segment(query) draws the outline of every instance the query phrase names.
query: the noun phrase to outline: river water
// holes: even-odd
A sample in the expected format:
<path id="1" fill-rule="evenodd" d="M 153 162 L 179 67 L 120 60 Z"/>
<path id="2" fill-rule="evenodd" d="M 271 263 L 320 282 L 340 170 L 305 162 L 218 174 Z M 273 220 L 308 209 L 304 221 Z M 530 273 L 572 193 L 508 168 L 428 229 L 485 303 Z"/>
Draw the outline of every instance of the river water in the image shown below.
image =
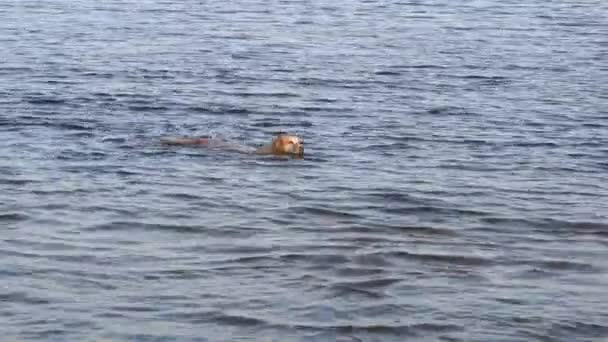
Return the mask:
<path id="1" fill-rule="evenodd" d="M 604 1 L 499 1 L 495 0 L 319 1 L 29 0 L 0 2 L 0 331 L 4 340 L 87 341 L 605 341 L 608 336 L 608 3 Z M 252 146 L 265 143 L 279 130 L 300 135 L 306 142 L 305 158 L 289 159 L 196 148 L 165 147 L 157 142 L 161 136 L 214 136 Z"/>

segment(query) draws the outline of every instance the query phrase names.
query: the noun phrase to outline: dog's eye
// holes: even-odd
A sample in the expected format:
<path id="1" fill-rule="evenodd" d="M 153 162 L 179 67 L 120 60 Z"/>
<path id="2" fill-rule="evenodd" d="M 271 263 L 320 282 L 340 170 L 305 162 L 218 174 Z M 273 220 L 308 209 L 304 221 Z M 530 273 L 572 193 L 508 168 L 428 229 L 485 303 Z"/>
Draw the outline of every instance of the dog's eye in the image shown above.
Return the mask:
<path id="1" fill-rule="evenodd" d="M 294 144 L 294 142 L 293 141 L 289 141 L 288 144 Z"/>

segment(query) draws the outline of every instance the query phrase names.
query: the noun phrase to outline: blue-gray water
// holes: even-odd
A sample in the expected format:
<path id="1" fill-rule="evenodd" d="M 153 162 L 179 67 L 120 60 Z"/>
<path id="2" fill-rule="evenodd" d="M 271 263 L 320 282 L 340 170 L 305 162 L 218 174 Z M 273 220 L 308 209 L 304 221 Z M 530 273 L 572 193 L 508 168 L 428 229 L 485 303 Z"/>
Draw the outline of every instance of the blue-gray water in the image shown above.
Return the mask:
<path id="1" fill-rule="evenodd" d="M 3 340 L 90 341 L 604 341 L 608 336 L 608 23 L 608 4 L 604 1 L 447 1 L 296 1 L 58 0 L 54 1 L 0 1 L 0 332 Z M 301 161 L 159 145 L 162 135 L 214 135 L 253 146 L 267 141 L 277 131 L 291 131 L 306 139 L 306 156 Z"/>

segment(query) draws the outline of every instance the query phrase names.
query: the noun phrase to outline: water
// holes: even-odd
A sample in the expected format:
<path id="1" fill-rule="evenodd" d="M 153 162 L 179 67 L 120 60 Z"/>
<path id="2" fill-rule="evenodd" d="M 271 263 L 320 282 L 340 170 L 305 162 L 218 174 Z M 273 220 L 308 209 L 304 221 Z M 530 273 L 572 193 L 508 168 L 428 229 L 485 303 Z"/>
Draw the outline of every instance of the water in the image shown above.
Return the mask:
<path id="1" fill-rule="evenodd" d="M 605 1 L 316 1 L 130 1 L 56 0 L 0 2 L 0 243 L 0 330 L 5 340 L 84 341 L 602 341 L 608 338 L 608 67 L 608 7 Z M 278 130 L 296 133 L 306 141 L 306 157 L 300 160 L 161 146 L 157 140 L 164 135 L 212 135 L 254 146 L 265 142 Z"/>

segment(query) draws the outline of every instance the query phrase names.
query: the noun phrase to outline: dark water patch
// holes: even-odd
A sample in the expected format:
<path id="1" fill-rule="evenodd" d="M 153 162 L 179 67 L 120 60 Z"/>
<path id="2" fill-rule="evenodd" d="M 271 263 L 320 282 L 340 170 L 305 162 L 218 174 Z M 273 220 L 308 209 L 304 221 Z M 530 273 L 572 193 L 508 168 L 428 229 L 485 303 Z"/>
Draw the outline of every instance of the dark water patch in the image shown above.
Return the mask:
<path id="1" fill-rule="evenodd" d="M 349 89 L 364 89 L 375 82 L 372 81 L 362 80 L 343 80 L 323 78 L 309 77 L 304 77 L 293 82 L 297 85 L 304 86 L 315 86 L 336 88 Z"/>
<path id="2" fill-rule="evenodd" d="M 336 265 L 343 264 L 349 262 L 348 258 L 343 255 L 337 254 L 309 254 L 290 253 L 286 254 L 279 255 L 280 260 L 288 262 L 304 262 L 318 265 L 322 267 L 333 267 Z"/>
<path id="3" fill-rule="evenodd" d="M 89 190 L 85 188 L 78 188 L 74 187 L 69 189 L 37 189 L 31 190 L 31 194 L 46 196 L 52 196 L 59 195 L 66 196 L 84 194 L 88 194 Z M 45 205 L 45 209 L 62 209 L 69 208 L 69 206 L 62 204 L 54 204 L 50 203 Z"/>
<path id="4" fill-rule="evenodd" d="M 481 219 L 481 221 L 493 225 L 507 226 L 513 228 L 533 228 L 537 230 L 548 232 L 555 234 L 571 236 L 576 236 L 580 234 L 585 234 L 596 235 L 600 237 L 608 237 L 608 224 L 598 222 L 570 221 L 566 221 L 551 219 L 535 219 L 533 220 L 517 218 L 499 217 L 486 217 Z"/>
<path id="5" fill-rule="evenodd" d="M 11 125 L 28 127 L 29 126 L 40 126 L 53 128 L 70 131 L 72 130 L 87 131 L 92 131 L 95 127 L 75 122 L 66 122 L 62 119 L 50 120 L 46 118 L 38 116 L 21 116 L 11 121 Z"/>
<path id="6" fill-rule="evenodd" d="M 423 226 L 400 225 L 382 224 L 377 224 L 373 226 L 379 227 L 379 228 L 398 232 L 409 235 L 416 236 L 441 237 L 455 237 L 459 235 L 457 231 L 453 229 L 435 227 Z"/>
<path id="7" fill-rule="evenodd" d="M 143 312 L 157 312 L 161 311 L 161 309 L 156 307 L 154 307 L 147 305 L 143 306 L 129 305 L 116 305 L 118 306 L 113 306 L 109 308 L 112 310 L 118 312 L 123 312 L 130 313 L 134 312 L 138 313 Z"/>
<path id="8" fill-rule="evenodd" d="M 60 105 L 65 104 L 68 102 L 64 99 L 63 99 L 55 97 L 27 97 L 23 99 L 31 104 L 36 105 Z"/>
<path id="9" fill-rule="evenodd" d="M 388 287 L 394 284 L 396 284 L 402 281 L 402 279 L 388 278 L 380 278 L 382 279 L 364 280 L 345 282 L 337 282 L 333 284 L 336 286 L 341 287 L 341 286 L 345 287 L 363 289 L 370 289 L 383 288 Z"/>
<path id="10" fill-rule="evenodd" d="M 495 76 L 475 75 L 464 75 L 460 76 L 454 75 L 451 77 L 455 77 L 464 79 L 477 80 L 492 81 L 498 83 L 504 82 L 508 80 L 508 78 L 507 77 L 499 76 Z"/>
<path id="11" fill-rule="evenodd" d="M 179 200 L 194 201 L 203 199 L 205 198 L 197 195 L 196 195 L 184 193 L 173 193 L 169 194 L 165 194 L 164 196 L 166 197 L 173 198 Z"/>
<path id="12" fill-rule="evenodd" d="M 212 321 L 217 323 L 230 325 L 243 326 L 255 326 L 267 324 L 267 322 L 261 318 L 251 317 L 240 315 L 233 314 L 219 313 L 219 312 L 212 316 Z"/>
<path id="13" fill-rule="evenodd" d="M 367 226 L 358 226 L 356 227 L 351 227 L 327 229 L 327 232 L 336 233 L 336 234 L 327 240 L 333 243 L 339 243 L 344 244 L 344 249 L 350 249 L 357 245 L 364 246 L 369 245 L 386 243 L 387 244 L 394 243 L 398 240 L 393 233 L 387 233 L 387 232 L 377 228 L 371 228 Z M 339 249 L 337 245 L 332 245 L 333 248 Z"/>
<path id="14" fill-rule="evenodd" d="M 141 76 L 144 79 L 148 79 L 155 80 L 153 79 L 166 80 L 172 80 L 176 79 L 176 76 L 175 75 L 167 74 L 157 74 L 155 75 L 145 74 Z"/>
<path id="15" fill-rule="evenodd" d="M 124 137 L 105 137 L 100 140 L 104 143 L 123 144 L 127 142 L 128 142 L 128 138 Z"/>
<path id="16" fill-rule="evenodd" d="M 91 132 L 72 132 L 74 133 L 69 133 L 65 136 L 71 138 L 83 139 L 84 138 L 90 139 L 88 138 L 94 138 L 95 136 L 95 134 Z"/>
<path id="17" fill-rule="evenodd" d="M 465 216 L 482 217 L 487 215 L 487 213 L 474 210 L 455 208 L 448 208 L 439 206 L 424 205 L 420 206 L 394 207 L 389 207 L 379 208 L 382 212 L 393 214 L 435 214 L 443 216 L 456 216 L 460 217 Z"/>
<path id="18" fill-rule="evenodd" d="M 28 305 L 46 305 L 51 303 L 51 301 L 41 298 L 31 296 L 24 292 L 11 292 L 7 293 L 0 293 L 0 302 L 9 303 L 20 303 Z"/>
<path id="19" fill-rule="evenodd" d="M 79 248 L 76 246 L 62 242 L 35 241 L 33 240 L 23 240 L 7 239 L 3 241 L 12 246 L 15 245 L 24 248 L 30 248 L 34 249 L 38 251 L 58 251 L 75 250 Z"/>
<path id="20" fill-rule="evenodd" d="M 113 94 L 105 92 L 101 92 L 95 91 L 93 92 L 91 92 L 91 96 L 98 98 L 101 98 L 105 100 L 110 100 L 114 101 L 117 99 L 115 99 Z"/>
<path id="21" fill-rule="evenodd" d="M 261 254 L 258 256 L 250 256 L 255 258 L 260 257 L 268 257 L 274 250 L 273 248 L 257 246 L 240 245 L 236 246 L 230 246 L 214 247 L 210 247 L 206 248 L 207 251 L 219 254 L 231 255 L 252 254 Z"/>
<path id="22" fill-rule="evenodd" d="M 0 184 L 7 185 L 14 185 L 21 186 L 35 183 L 39 183 L 39 181 L 38 180 L 28 179 L 14 179 L 0 178 Z"/>
<path id="23" fill-rule="evenodd" d="M 480 218 L 481 222 L 494 226 L 498 225 L 503 226 L 508 226 L 512 228 L 529 227 L 534 226 L 536 222 L 521 218 L 515 218 L 501 217 L 491 216 L 489 217 L 484 217 Z"/>
<path id="24" fill-rule="evenodd" d="M 552 271 L 578 271 L 593 272 L 598 271 L 591 265 L 577 262 L 573 261 L 563 260 L 543 260 L 539 261 L 532 261 L 531 264 L 537 268 Z"/>
<path id="25" fill-rule="evenodd" d="M 494 299 L 498 302 L 503 303 L 510 305 L 526 305 L 528 301 L 517 298 L 496 298 Z M 532 320 L 526 319 L 522 319 L 518 322 L 521 323 L 528 323 Z"/>
<path id="26" fill-rule="evenodd" d="M 331 331 L 343 335 L 365 335 L 370 334 L 373 336 L 393 336 L 401 338 L 412 337 L 421 337 L 430 334 L 435 334 L 438 332 L 451 332 L 462 331 L 464 327 L 454 324 L 421 323 L 410 325 L 387 324 L 369 325 L 342 325 L 320 324 L 316 325 L 310 324 L 295 324 L 296 329 L 309 330 L 318 330 Z"/>
<path id="27" fill-rule="evenodd" d="M 452 115 L 464 115 L 471 114 L 464 109 L 465 108 L 453 107 L 436 107 L 434 108 L 429 109 L 427 113 L 431 115 L 443 116 Z"/>
<path id="28" fill-rule="evenodd" d="M 562 336 L 575 336 L 589 338 L 600 338 L 604 339 L 608 338 L 608 325 L 585 322 L 579 321 L 572 322 L 556 323 L 552 324 L 550 330 L 549 328 L 548 334 L 553 337 L 558 338 Z"/>
<path id="29" fill-rule="evenodd" d="M 343 267 L 336 269 L 336 275 L 341 277 L 345 277 L 354 278 L 352 277 L 360 278 L 364 278 L 372 276 L 379 276 L 387 272 L 381 268 L 366 268 L 361 266 L 362 262 L 357 262 L 358 265 L 355 267 Z M 377 264 L 383 267 L 391 263 L 382 262 Z"/>
<path id="30" fill-rule="evenodd" d="M 274 68 L 276 69 L 271 69 L 271 71 L 279 73 L 293 73 L 294 71 L 295 70 L 284 68 Z"/>
<path id="31" fill-rule="evenodd" d="M 238 92 L 240 91 L 233 92 L 215 91 L 214 93 L 221 95 L 226 95 L 240 97 L 260 97 L 283 98 L 295 98 L 300 96 L 296 93 L 284 92 Z"/>
<path id="32" fill-rule="evenodd" d="M 118 231 L 141 230 L 146 231 L 146 230 L 171 232 L 180 233 L 200 233 L 205 231 L 204 226 L 178 225 L 158 224 L 144 223 L 135 221 L 131 222 L 127 221 L 117 221 L 93 225 L 83 228 L 90 231 Z"/>
<path id="33" fill-rule="evenodd" d="M 73 85 L 81 83 L 80 81 L 62 80 L 47 80 L 45 81 L 47 84 L 58 85 Z"/>
<path id="34" fill-rule="evenodd" d="M 413 253 L 402 251 L 389 251 L 374 253 L 371 255 L 379 255 L 391 259 L 402 259 L 415 261 L 436 263 L 443 264 L 450 264 L 466 266 L 488 266 L 494 264 L 493 260 L 485 258 L 473 256 L 442 254 Z"/>
<path id="35" fill-rule="evenodd" d="M 397 142 L 395 143 L 387 144 L 383 144 L 369 145 L 365 147 L 365 150 L 379 151 L 386 152 L 398 150 L 396 151 L 402 151 L 412 147 L 409 144 L 401 142 Z"/>
<path id="36" fill-rule="evenodd" d="M 402 75 L 401 73 L 397 71 L 384 70 L 382 71 L 378 71 L 374 72 L 375 75 L 384 76 L 398 76 Z"/>
<path id="37" fill-rule="evenodd" d="M 115 75 L 110 73 L 98 72 L 84 72 L 80 75 L 84 77 L 96 78 L 107 79 L 111 79 L 115 77 Z"/>
<path id="38" fill-rule="evenodd" d="M 327 297 L 328 299 L 335 298 L 347 298 L 363 300 L 376 300 L 383 299 L 386 295 L 381 291 L 373 289 L 359 288 L 354 286 L 350 286 L 346 284 L 341 284 L 333 283 L 330 288 L 330 293 Z"/>
<path id="39" fill-rule="evenodd" d="M 391 69 L 401 69 L 405 70 L 410 69 L 446 69 L 447 67 L 442 65 L 426 64 L 414 64 L 412 65 L 393 65 L 392 64 Z"/>
<path id="40" fill-rule="evenodd" d="M 107 154 L 102 152 L 83 152 L 71 149 L 68 149 L 63 151 L 56 155 L 57 160 L 75 161 L 94 160 L 103 160 L 107 158 Z"/>
<path id="41" fill-rule="evenodd" d="M 211 105 L 207 106 L 193 107 L 188 108 L 189 111 L 198 112 L 208 114 L 220 115 L 227 114 L 237 114 L 242 115 L 253 114 L 250 110 L 246 108 L 242 108 L 226 106 L 218 105 Z"/>
<path id="42" fill-rule="evenodd" d="M 68 123 L 64 122 L 58 123 L 53 123 L 47 122 L 44 124 L 55 127 L 59 129 L 70 130 L 91 131 L 95 128 L 92 127 L 75 123 Z"/>
<path id="43" fill-rule="evenodd" d="M 188 313 L 182 312 L 177 312 L 169 314 L 163 314 L 162 317 L 166 319 L 184 321 L 196 324 L 209 323 L 226 324 L 232 326 L 262 326 L 270 324 L 263 319 L 236 314 L 230 314 L 219 311 L 197 311 Z"/>
<path id="44" fill-rule="evenodd" d="M 316 102 L 325 103 L 334 103 L 339 102 L 338 99 L 331 98 L 327 98 L 319 97 L 320 98 L 316 98 L 312 101 Z"/>
<path id="45" fill-rule="evenodd" d="M 553 148 L 560 147 L 558 143 L 549 141 L 519 141 L 521 142 L 516 142 L 511 144 L 511 146 L 520 147 L 538 147 Z"/>
<path id="46" fill-rule="evenodd" d="M 30 328 L 31 329 L 21 335 L 27 339 L 47 340 L 55 338 L 64 337 L 64 338 L 69 335 L 69 331 L 65 329 L 58 329 L 54 328 L 44 329 L 45 328 L 40 329 Z"/>
<path id="47" fill-rule="evenodd" d="M 0 222 L 7 222 L 11 223 L 12 222 L 18 222 L 25 221 L 29 219 L 29 216 L 25 214 L 19 213 L 12 213 L 8 212 L 10 213 L 0 213 Z M 2 179 L 1 181 L 0 179 L 0 185 L 1 183 Z"/>
<path id="48" fill-rule="evenodd" d="M 365 192 L 365 196 L 371 198 L 375 201 L 381 201 L 387 203 L 398 203 L 421 204 L 427 204 L 428 200 L 427 199 L 410 194 L 405 191 L 396 191 L 395 189 L 385 188 L 379 188 L 375 189 L 371 189 Z"/>
<path id="49" fill-rule="evenodd" d="M 291 122 L 279 121 L 271 119 L 263 119 L 257 120 L 250 125 L 253 127 L 264 127 L 262 128 L 271 127 L 284 127 L 286 128 L 290 127 L 303 128 L 311 127 L 312 123 L 308 121 L 297 121 Z M 286 132 L 275 132 L 272 134 L 284 133 Z"/>
<path id="50" fill-rule="evenodd" d="M 33 70 L 33 69 L 28 67 L 14 66 L 0 66 L 0 74 L 8 75 L 24 73 L 28 74 L 34 71 Z"/>
<path id="51" fill-rule="evenodd" d="M 297 206 L 293 206 L 289 208 L 291 211 L 300 213 L 305 214 L 319 216 L 339 218 L 361 218 L 362 216 L 354 213 L 326 208 Z"/>
<path id="52" fill-rule="evenodd" d="M 138 106 L 133 105 L 126 107 L 130 110 L 138 112 L 146 112 L 161 111 L 165 111 L 169 110 L 169 108 L 164 106 L 142 105 Z"/>

